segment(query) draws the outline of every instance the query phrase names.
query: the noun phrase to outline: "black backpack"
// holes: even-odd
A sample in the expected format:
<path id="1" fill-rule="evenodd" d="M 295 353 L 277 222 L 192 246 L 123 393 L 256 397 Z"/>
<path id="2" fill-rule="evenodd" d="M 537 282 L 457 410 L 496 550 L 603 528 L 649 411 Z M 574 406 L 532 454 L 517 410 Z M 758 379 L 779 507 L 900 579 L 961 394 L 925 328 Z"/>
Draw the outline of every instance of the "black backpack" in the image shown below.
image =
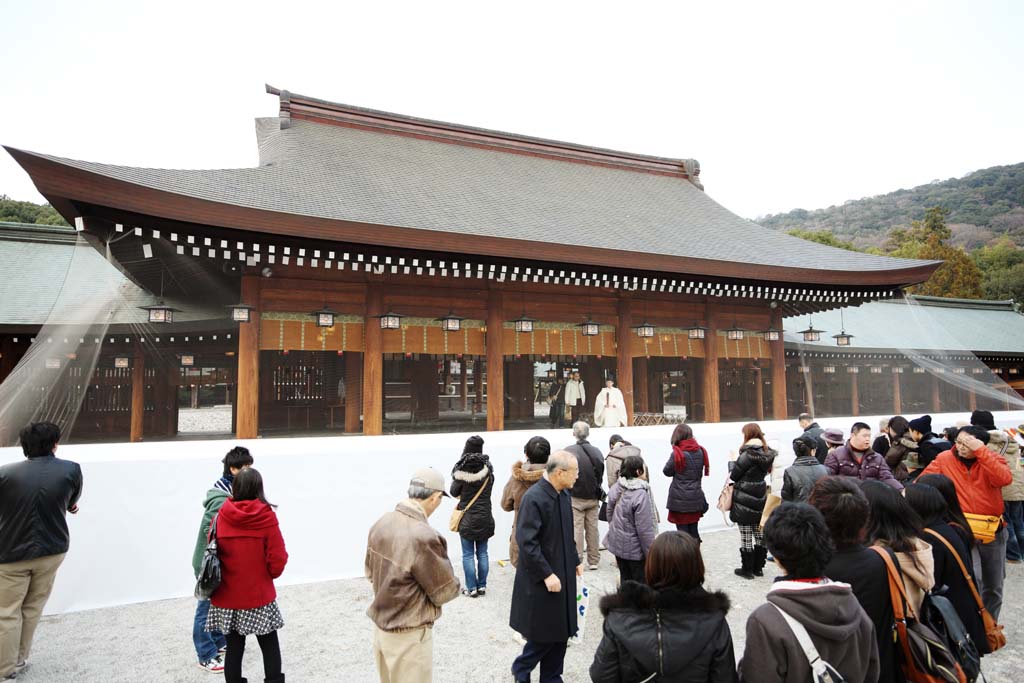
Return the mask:
<path id="1" fill-rule="evenodd" d="M 960 664 L 968 683 L 974 683 L 981 672 L 980 656 L 976 646 L 972 640 L 954 606 L 945 595 L 948 589 L 944 586 L 926 595 L 920 610 L 920 619 L 945 640 L 948 648 Z"/>
<path id="2" fill-rule="evenodd" d="M 217 538 L 216 531 L 218 514 L 213 519 L 209 539 L 203 557 L 194 593 L 195 598 L 199 600 L 209 600 L 220 584 L 222 579 L 221 568 L 217 552 Z"/>

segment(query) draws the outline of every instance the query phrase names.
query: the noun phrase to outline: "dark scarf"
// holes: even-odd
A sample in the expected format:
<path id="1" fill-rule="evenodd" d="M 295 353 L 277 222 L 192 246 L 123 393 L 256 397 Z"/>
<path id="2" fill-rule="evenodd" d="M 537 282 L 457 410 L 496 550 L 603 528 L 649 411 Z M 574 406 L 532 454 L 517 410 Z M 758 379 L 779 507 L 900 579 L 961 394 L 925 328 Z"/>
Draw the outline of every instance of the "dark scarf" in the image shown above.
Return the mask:
<path id="1" fill-rule="evenodd" d="M 709 467 L 709 460 L 707 452 L 704 447 L 699 445 L 695 439 L 691 438 L 679 442 L 673 448 L 675 468 L 677 472 L 681 472 L 685 469 L 686 456 L 686 452 L 690 452 L 701 451 L 703 458 L 704 476 L 709 476 L 710 472 Z"/>
<path id="2" fill-rule="evenodd" d="M 224 491 L 230 495 L 232 491 L 234 476 L 229 473 L 229 474 L 222 477 L 214 484 L 214 488 Z"/>

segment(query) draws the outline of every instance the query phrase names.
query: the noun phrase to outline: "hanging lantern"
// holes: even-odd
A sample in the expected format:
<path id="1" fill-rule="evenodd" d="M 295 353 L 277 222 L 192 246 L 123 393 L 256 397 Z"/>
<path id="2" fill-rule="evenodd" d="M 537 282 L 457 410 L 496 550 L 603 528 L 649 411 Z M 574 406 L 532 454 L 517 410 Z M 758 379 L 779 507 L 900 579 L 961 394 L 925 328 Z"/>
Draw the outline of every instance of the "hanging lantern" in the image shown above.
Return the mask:
<path id="1" fill-rule="evenodd" d="M 811 318 L 809 318 L 809 327 L 800 332 L 804 342 L 819 342 L 822 330 L 818 330 L 813 327 L 813 322 Z"/>
<path id="2" fill-rule="evenodd" d="M 850 346 L 853 335 L 845 333 L 845 330 L 843 330 L 838 334 L 832 336 L 836 340 L 837 346 L 843 347 Z"/>
<path id="3" fill-rule="evenodd" d="M 735 321 L 734 322 L 733 327 L 726 329 L 726 336 L 727 340 L 734 341 L 738 341 L 744 339 L 744 330 L 738 328 Z"/>
<path id="4" fill-rule="evenodd" d="M 537 320 L 526 316 L 525 312 L 518 318 L 512 321 L 514 328 L 517 333 L 533 333 L 533 324 Z"/>
<path id="5" fill-rule="evenodd" d="M 461 328 L 461 322 L 465 318 L 454 315 L 451 309 L 448 314 L 440 318 L 435 319 L 435 322 L 440 322 L 443 330 L 447 332 L 458 332 Z"/>
<path id="6" fill-rule="evenodd" d="M 575 325 L 581 329 L 582 335 L 585 336 L 590 337 L 599 335 L 600 329 L 600 323 L 593 321 L 588 315 L 588 319 L 585 322 Z"/>
<path id="7" fill-rule="evenodd" d="M 769 342 L 775 342 L 779 341 L 782 337 L 782 331 L 774 328 L 769 328 L 763 332 L 764 339 Z"/>
<path id="8" fill-rule="evenodd" d="M 251 311 L 255 310 L 255 307 L 244 303 L 239 303 L 227 307 L 231 310 L 231 320 L 240 323 L 247 323 L 251 321 Z"/>
<path id="9" fill-rule="evenodd" d="M 835 374 L 836 368 L 835 366 L 830 365 L 828 366 L 824 366 L 822 371 L 826 374 Z"/>
<path id="10" fill-rule="evenodd" d="M 335 322 L 335 318 L 339 313 L 329 308 L 325 305 L 324 307 L 311 313 L 315 321 L 317 327 L 326 328 L 334 327 Z"/>
<path id="11" fill-rule="evenodd" d="M 129 367 L 129 357 L 119 356 L 121 357 L 115 357 L 114 362 L 114 367 L 118 369 L 125 369 Z"/>
<path id="12" fill-rule="evenodd" d="M 374 317 L 379 318 L 380 322 L 380 328 L 383 330 L 396 330 L 401 328 L 401 319 L 407 316 L 389 311 L 385 313 Z"/>
<path id="13" fill-rule="evenodd" d="M 702 340 L 706 338 L 707 328 L 698 324 L 694 324 L 692 327 L 688 328 L 688 338 L 696 340 Z"/>
<path id="14" fill-rule="evenodd" d="M 638 337 L 643 338 L 653 338 L 655 334 L 655 327 L 650 323 L 645 321 L 632 327 L 635 331 Z"/>
<path id="15" fill-rule="evenodd" d="M 173 314 L 181 311 L 166 305 L 161 299 L 157 304 L 149 306 L 144 306 L 139 308 L 148 312 L 148 322 L 152 324 L 164 324 L 173 322 Z"/>
<path id="16" fill-rule="evenodd" d="M 180 363 L 181 367 L 193 367 L 195 364 L 195 360 L 194 355 L 188 354 L 183 354 L 180 358 Z"/>

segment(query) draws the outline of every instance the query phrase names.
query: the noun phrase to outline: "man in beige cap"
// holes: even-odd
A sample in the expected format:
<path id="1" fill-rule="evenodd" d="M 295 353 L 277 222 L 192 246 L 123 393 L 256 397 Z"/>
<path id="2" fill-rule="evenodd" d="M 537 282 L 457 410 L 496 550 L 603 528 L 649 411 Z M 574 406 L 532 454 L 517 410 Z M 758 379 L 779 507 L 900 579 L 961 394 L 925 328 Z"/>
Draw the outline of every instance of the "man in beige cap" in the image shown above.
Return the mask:
<path id="1" fill-rule="evenodd" d="M 374 598 L 366 614 L 375 622 L 374 652 L 381 683 L 429 683 L 432 679 L 432 625 L 441 616 L 441 606 L 460 594 L 460 585 L 448 557 L 446 540 L 428 524 L 428 517 L 440 506 L 442 497 L 448 496 L 443 475 L 430 467 L 414 472 L 408 490 L 408 498 L 398 503 L 394 511 L 386 513 L 370 530 L 364 572 L 373 585 Z"/>

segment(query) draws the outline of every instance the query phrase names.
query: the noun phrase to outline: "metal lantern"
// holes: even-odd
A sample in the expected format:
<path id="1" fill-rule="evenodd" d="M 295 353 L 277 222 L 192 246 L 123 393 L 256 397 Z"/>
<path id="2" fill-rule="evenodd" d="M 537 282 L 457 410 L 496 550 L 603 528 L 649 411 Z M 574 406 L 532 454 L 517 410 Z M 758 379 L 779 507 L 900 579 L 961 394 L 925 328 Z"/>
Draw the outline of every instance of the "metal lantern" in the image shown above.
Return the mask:
<path id="1" fill-rule="evenodd" d="M 335 318 L 339 313 L 325 306 L 324 307 L 311 313 L 315 321 L 317 327 L 326 328 L 334 327 L 335 322 Z"/>
<path id="2" fill-rule="evenodd" d="M 164 324 L 173 322 L 173 314 L 181 311 L 166 305 L 161 299 L 157 304 L 150 306 L 144 306 L 139 308 L 148 312 L 148 322 L 152 324 Z"/>
<path id="3" fill-rule="evenodd" d="M 736 341 L 742 340 L 744 337 L 744 330 L 738 328 L 735 321 L 734 322 L 733 327 L 726 329 L 726 336 L 727 340 Z"/>
<path id="4" fill-rule="evenodd" d="M 380 319 L 380 328 L 383 330 L 396 330 L 401 328 L 401 319 L 406 316 L 389 311 L 385 313 L 375 317 Z"/>
<path id="5" fill-rule="evenodd" d="M 813 322 L 811 318 L 809 318 L 809 327 L 806 329 L 801 331 L 800 333 L 802 336 L 804 342 L 819 342 L 822 330 L 818 330 L 813 327 Z"/>
<path id="6" fill-rule="evenodd" d="M 847 334 L 844 330 L 837 334 L 832 336 L 836 340 L 837 346 L 841 347 L 850 346 L 853 335 Z"/>
<path id="7" fill-rule="evenodd" d="M 461 322 L 465 318 L 455 315 L 450 310 L 448 314 L 440 318 L 435 319 L 435 322 L 440 322 L 443 330 L 447 332 L 458 332 L 461 328 Z"/>
<path id="8" fill-rule="evenodd" d="M 585 322 L 575 325 L 581 329 L 582 335 L 585 336 L 590 337 L 599 335 L 600 329 L 600 323 L 594 321 L 588 317 L 588 318 Z"/>
<path id="9" fill-rule="evenodd" d="M 655 330 L 654 325 L 646 321 L 632 327 L 635 331 L 638 337 L 643 338 L 653 338 L 655 334 Z"/>
<path id="10" fill-rule="evenodd" d="M 512 321 L 514 328 L 517 333 L 533 333 L 533 324 L 537 320 L 532 318 L 527 317 L 524 312 L 520 317 Z"/>
<path id="11" fill-rule="evenodd" d="M 115 357 L 114 362 L 114 367 L 120 369 L 124 369 L 129 367 L 129 358 L 121 356 L 122 357 Z"/>
<path id="12" fill-rule="evenodd" d="M 769 328 L 763 332 L 764 339 L 769 342 L 775 342 L 779 341 L 782 337 L 782 331 L 778 329 L 773 328 Z"/>
<path id="13" fill-rule="evenodd" d="M 180 365 L 183 367 L 193 367 L 195 364 L 195 359 L 194 355 L 189 354 L 185 354 L 180 357 Z"/>
<path id="14" fill-rule="evenodd" d="M 823 372 L 826 374 L 835 374 L 836 370 L 836 366 L 829 365 L 823 367 Z"/>
<path id="15" fill-rule="evenodd" d="M 243 303 L 238 303 L 228 307 L 231 312 L 231 317 L 232 321 L 240 323 L 247 323 L 251 321 L 251 311 L 253 311 L 256 307 Z"/>

